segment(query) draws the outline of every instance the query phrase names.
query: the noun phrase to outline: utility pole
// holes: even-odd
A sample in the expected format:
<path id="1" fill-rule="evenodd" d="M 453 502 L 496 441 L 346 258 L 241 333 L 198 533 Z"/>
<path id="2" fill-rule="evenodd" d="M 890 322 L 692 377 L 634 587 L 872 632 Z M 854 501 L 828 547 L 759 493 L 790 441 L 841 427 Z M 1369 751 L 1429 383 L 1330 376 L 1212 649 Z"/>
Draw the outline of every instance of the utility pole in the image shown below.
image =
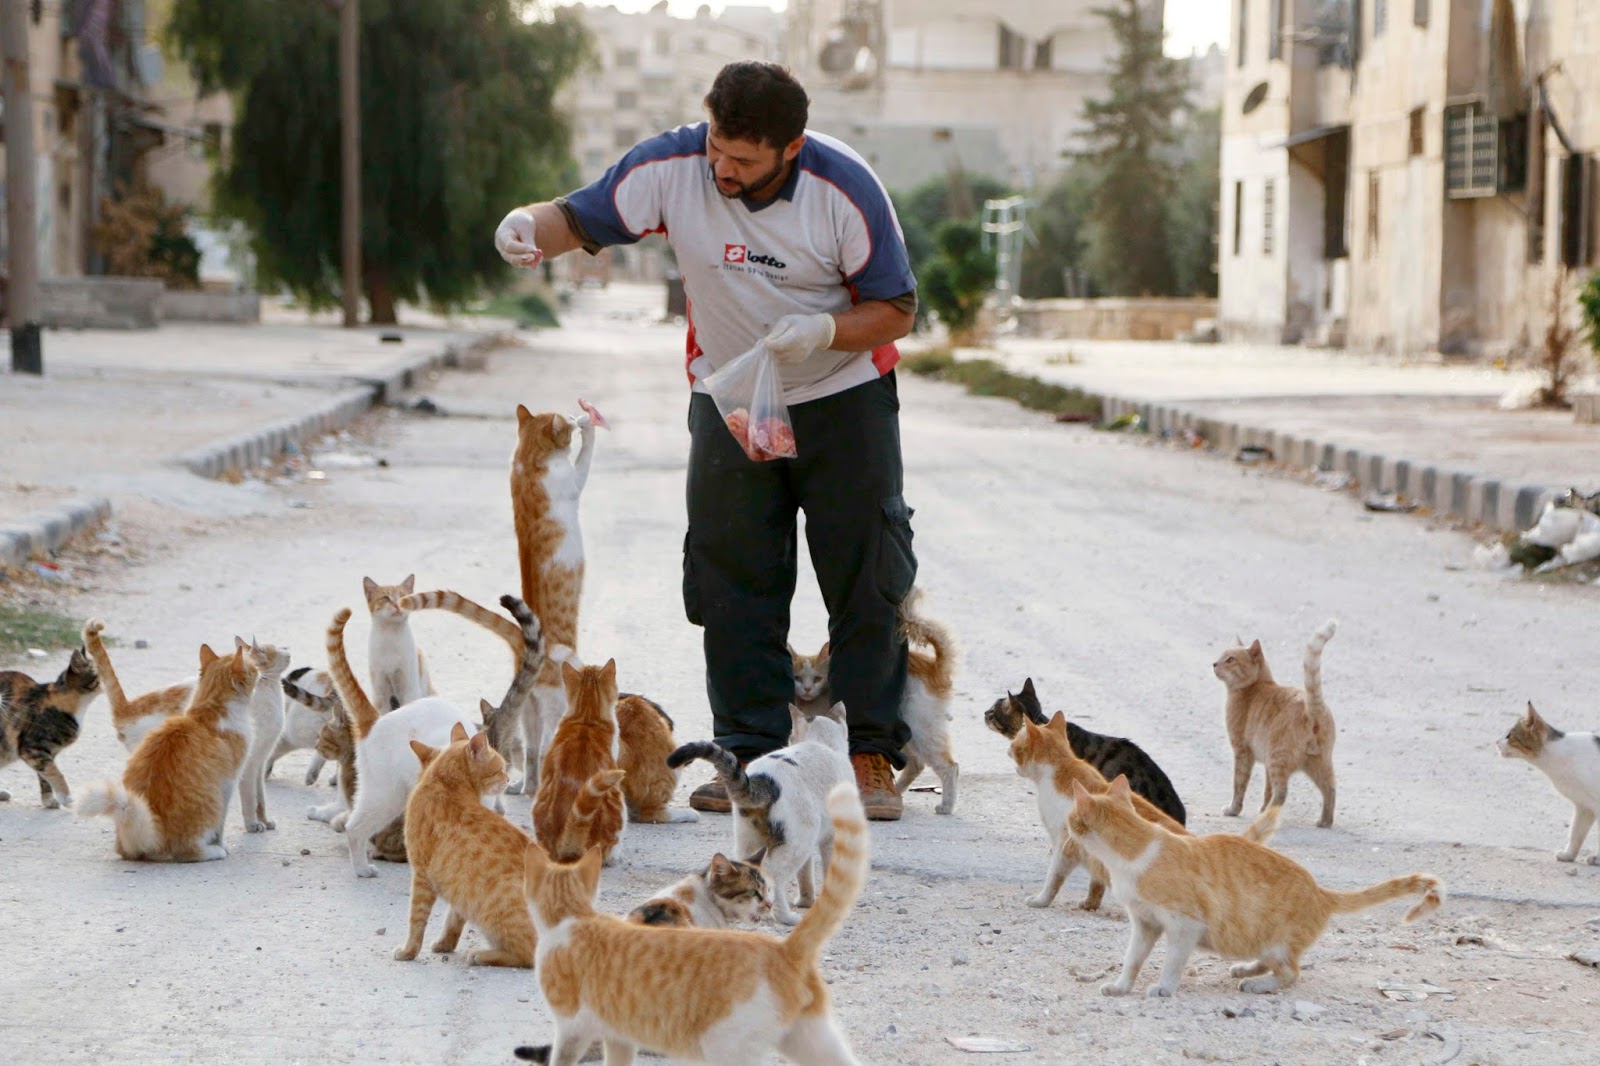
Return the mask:
<path id="1" fill-rule="evenodd" d="M 3 81 L 9 276 L 7 301 L 13 372 L 43 375 L 43 363 L 37 308 L 36 170 L 29 70 L 29 41 L 27 25 L 27 0 L 0 0 L 0 34 L 4 57 Z"/>
<path id="2" fill-rule="evenodd" d="M 359 48 L 359 0 L 342 0 L 340 11 L 339 57 L 341 113 L 342 215 L 341 223 L 343 327 L 352 328 L 360 325 L 360 304 L 362 287 L 361 234 Z"/>

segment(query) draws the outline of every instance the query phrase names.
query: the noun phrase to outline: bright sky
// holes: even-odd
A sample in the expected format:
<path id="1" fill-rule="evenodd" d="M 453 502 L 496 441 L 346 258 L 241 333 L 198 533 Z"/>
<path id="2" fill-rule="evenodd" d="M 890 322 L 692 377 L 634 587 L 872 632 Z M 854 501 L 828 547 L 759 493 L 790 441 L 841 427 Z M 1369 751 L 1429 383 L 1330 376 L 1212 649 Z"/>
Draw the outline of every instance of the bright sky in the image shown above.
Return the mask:
<path id="1" fill-rule="evenodd" d="M 1231 0 L 1166 0 L 1167 49 L 1169 54 L 1187 56 L 1193 48 L 1203 50 L 1211 43 L 1225 41 Z M 588 0 L 597 6 L 613 6 L 626 12 L 650 10 L 658 0 Z M 668 0 L 668 11 L 681 17 L 692 17 L 704 0 Z M 738 0 L 753 6 L 766 6 L 782 10 L 786 5 L 784 0 Z M 710 3 L 714 15 L 727 5 L 723 3 Z"/>

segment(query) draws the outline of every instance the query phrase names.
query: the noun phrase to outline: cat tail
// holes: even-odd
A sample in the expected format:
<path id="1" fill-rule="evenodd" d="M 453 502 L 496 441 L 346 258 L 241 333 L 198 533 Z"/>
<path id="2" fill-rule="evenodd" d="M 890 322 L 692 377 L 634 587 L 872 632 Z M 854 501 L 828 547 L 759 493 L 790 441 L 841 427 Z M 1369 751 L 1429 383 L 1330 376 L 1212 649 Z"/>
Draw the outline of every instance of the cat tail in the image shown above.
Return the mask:
<path id="1" fill-rule="evenodd" d="M 77 816 L 83 818 L 110 815 L 115 822 L 118 840 L 124 854 L 139 855 L 158 852 L 161 847 L 161 836 L 147 802 L 142 796 L 127 789 L 120 782 L 104 781 L 88 786 L 79 796 L 76 805 Z"/>
<path id="2" fill-rule="evenodd" d="M 952 686 L 956 655 L 956 644 L 952 634 L 943 624 L 918 614 L 917 609 L 922 598 L 921 589 L 913 588 L 897 609 L 900 635 L 911 645 L 923 644 L 932 648 L 935 656 L 933 676 L 927 681 L 928 687 L 937 690 L 947 690 Z"/>
<path id="3" fill-rule="evenodd" d="M 753 779 L 745 772 L 737 757 L 713 742 L 699 741 L 684 744 L 671 753 L 666 760 L 668 767 L 675 770 L 696 759 L 703 759 L 711 763 L 722 779 L 732 802 L 745 809 L 765 809 L 775 802 L 779 794 L 773 781 L 763 774 Z"/>
<path id="4" fill-rule="evenodd" d="M 326 649 L 329 656 L 329 673 L 336 691 L 350 720 L 352 731 L 352 740 L 358 742 L 369 734 L 378 717 L 378 713 L 351 670 L 345 653 L 344 630 L 351 615 L 350 608 L 342 608 L 335 616 L 326 633 Z"/>
<path id="5" fill-rule="evenodd" d="M 547 649 L 539 619 L 519 597 L 507 594 L 500 597 L 500 603 L 517 621 L 517 640 L 518 668 L 498 709 L 502 712 L 515 709 L 525 703 L 548 659 Z"/>
<path id="6" fill-rule="evenodd" d="M 301 687 L 287 676 L 279 680 L 282 690 L 287 697 L 306 706 L 317 713 L 327 715 L 335 712 L 338 700 L 336 696 L 313 693 Z"/>
<path id="7" fill-rule="evenodd" d="M 100 635 L 106 626 L 101 619 L 92 619 L 83 626 L 82 634 L 85 650 L 93 664 L 109 704 L 113 723 L 117 723 L 128 712 L 128 701 L 118 679 Z"/>
<path id="8" fill-rule="evenodd" d="M 834 785 L 827 798 L 827 807 L 834 834 L 831 860 L 816 901 L 783 942 L 783 951 L 796 964 L 815 967 L 825 945 L 843 923 L 864 885 L 870 866 L 870 836 L 858 790 L 851 781 Z"/>
<path id="9" fill-rule="evenodd" d="M 1282 805 L 1278 803 L 1264 811 L 1240 834 L 1243 838 L 1265 846 L 1275 834 L 1279 827 Z"/>
<path id="10" fill-rule="evenodd" d="M 1328 709 L 1323 697 L 1321 677 L 1321 664 L 1324 647 L 1337 630 L 1337 621 L 1331 619 L 1314 633 L 1306 647 L 1303 661 L 1304 685 L 1307 696 L 1307 710 L 1311 717 L 1313 729 L 1312 737 L 1307 749 L 1309 754 L 1319 754 L 1321 750 L 1320 736 L 1321 732 L 1320 725 L 1328 718 Z"/>
<path id="11" fill-rule="evenodd" d="M 501 638 L 518 658 L 522 658 L 525 642 L 522 627 L 452 590 L 434 590 L 405 596 L 396 605 L 402 610 L 438 609 L 456 614 L 489 630 Z"/>
<path id="12" fill-rule="evenodd" d="M 519 1060 L 543 1063 L 549 1063 L 552 1045 L 521 1045 L 514 1049 L 513 1055 Z"/>
<path id="13" fill-rule="evenodd" d="M 596 816 L 600 813 L 611 794 L 619 791 L 625 772 L 618 768 L 595 772 L 575 797 L 571 813 L 551 858 L 557 862 L 573 862 L 582 857 L 589 844 L 588 840 L 590 828 Z"/>
<path id="14" fill-rule="evenodd" d="M 1399 898 L 1420 893 L 1422 898 L 1404 915 L 1404 921 L 1410 923 L 1435 910 L 1442 904 L 1444 893 L 1442 882 L 1435 876 L 1424 874 L 1413 874 L 1392 879 L 1357 891 L 1345 892 L 1322 889 L 1334 913 L 1344 913 L 1362 910 Z"/>

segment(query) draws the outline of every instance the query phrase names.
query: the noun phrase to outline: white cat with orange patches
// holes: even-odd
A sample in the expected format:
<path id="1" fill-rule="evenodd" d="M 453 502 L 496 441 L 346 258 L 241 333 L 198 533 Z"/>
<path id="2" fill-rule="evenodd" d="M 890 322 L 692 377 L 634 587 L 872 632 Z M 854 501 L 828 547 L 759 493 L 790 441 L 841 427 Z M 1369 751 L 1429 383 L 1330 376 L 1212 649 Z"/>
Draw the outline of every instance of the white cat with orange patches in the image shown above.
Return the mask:
<path id="1" fill-rule="evenodd" d="M 834 841 L 831 863 L 815 905 L 784 940 L 746 931 L 647 926 L 595 911 L 593 905 L 601 868 L 599 849 L 592 849 L 575 865 L 553 865 L 536 844 L 526 850 L 525 886 L 538 932 L 537 977 L 555 1021 L 555 1039 L 549 1061 L 571 1065 L 597 1040 L 604 1040 L 606 1063 L 631 1064 L 639 1047 L 690 1062 L 753 1065 L 775 1050 L 793 1062 L 818 1066 L 848 1066 L 857 1062 L 832 1013 L 828 985 L 817 967 L 824 947 L 846 918 L 865 881 L 869 866 L 869 833 L 855 785 L 844 782 L 826 799 Z M 535 1048 L 518 1049 L 519 1057 L 532 1057 Z"/>
<path id="2" fill-rule="evenodd" d="M 1349 893 L 1321 888 L 1309 872 L 1285 856 L 1245 837 L 1228 834 L 1182 836 L 1137 814 L 1126 778 L 1119 776 L 1104 794 L 1095 795 L 1074 782 L 1074 803 L 1066 824 L 1082 848 L 1109 871 L 1113 891 L 1128 911 L 1132 932 L 1121 975 L 1100 989 L 1108 996 L 1126 995 L 1159 937 L 1167 936 L 1167 953 L 1159 982 L 1148 990 L 1149 997 L 1173 997 L 1192 951 L 1200 947 L 1224 958 L 1246 960 L 1230 970 L 1244 992 L 1269 993 L 1293 986 L 1298 977 L 1302 954 L 1323 934 L 1332 915 L 1358 911 L 1405 896 L 1421 896 L 1404 917 L 1408 923 L 1438 908 L 1444 896 L 1440 880 L 1428 874 L 1412 874 Z M 1254 833 L 1270 833 L 1280 809 L 1275 805 L 1251 827 Z"/>

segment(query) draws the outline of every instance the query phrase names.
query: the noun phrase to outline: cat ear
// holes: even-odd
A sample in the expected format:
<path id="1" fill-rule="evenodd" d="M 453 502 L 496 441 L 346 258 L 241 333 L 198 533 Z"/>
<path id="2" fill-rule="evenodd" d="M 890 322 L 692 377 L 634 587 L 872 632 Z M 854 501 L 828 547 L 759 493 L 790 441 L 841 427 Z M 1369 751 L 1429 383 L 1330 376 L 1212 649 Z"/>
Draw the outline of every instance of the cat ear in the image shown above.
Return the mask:
<path id="1" fill-rule="evenodd" d="M 235 653 L 241 652 L 250 647 L 240 636 L 236 635 L 235 638 Z"/>
<path id="2" fill-rule="evenodd" d="M 1110 784 L 1108 793 L 1111 797 L 1120 801 L 1127 801 L 1131 804 L 1131 789 L 1126 774 L 1119 774 Z"/>
<path id="3" fill-rule="evenodd" d="M 1046 727 L 1064 736 L 1067 735 L 1067 724 L 1063 711 L 1057 711 L 1051 718 Z"/>
<path id="4" fill-rule="evenodd" d="M 802 737 L 809 720 L 796 704 L 790 703 L 789 708 L 791 723 L 791 744 L 798 741 L 794 738 Z"/>
<path id="5" fill-rule="evenodd" d="M 1259 639 L 1252 641 L 1249 650 L 1253 658 L 1260 659 L 1263 654 L 1262 647 Z"/>
<path id="6" fill-rule="evenodd" d="M 586 889 L 588 899 L 592 901 L 596 894 L 599 882 L 603 860 L 603 851 L 601 845 L 594 845 L 587 850 L 577 864 L 577 868 L 580 878 Z"/>
<path id="7" fill-rule="evenodd" d="M 463 741 L 468 739 L 468 735 L 464 726 L 461 722 L 457 721 L 452 727 L 450 734 L 451 743 Z"/>
<path id="8" fill-rule="evenodd" d="M 842 725 L 848 726 L 848 717 L 847 710 L 843 702 L 835 702 L 829 710 L 827 716 Z"/>
<path id="9" fill-rule="evenodd" d="M 581 678 L 581 673 L 568 661 L 562 661 L 562 674 L 564 683 L 568 686 L 574 686 L 578 684 Z"/>
<path id="10" fill-rule="evenodd" d="M 1236 631 L 1236 634 L 1234 644 L 1235 647 L 1240 647 L 1244 645 L 1241 635 L 1240 637 Z"/>
<path id="11" fill-rule="evenodd" d="M 708 873 L 713 876 L 725 876 L 732 871 L 732 862 L 723 854 L 719 852 L 714 854 L 708 866 Z"/>
<path id="12" fill-rule="evenodd" d="M 1073 780 L 1072 785 L 1073 797 L 1075 805 L 1087 803 L 1091 799 L 1091 795 L 1078 780 Z"/>
<path id="13" fill-rule="evenodd" d="M 200 651 L 200 664 L 202 671 L 213 662 L 220 658 L 207 644 L 202 644 Z"/>
<path id="14" fill-rule="evenodd" d="M 516 410 L 516 415 L 519 428 L 533 418 L 532 414 L 525 405 L 519 403 Z"/>
<path id="15" fill-rule="evenodd" d="M 801 658 L 795 650 L 792 643 L 786 642 L 786 648 L 792 659 L 795 658 Z"/>
<path id="16" fill-rule="evenodd" d="M 467 749 L 472 759 L 483 759 L 488 756 L 489 750 L 486 734 L 480 732 L 473 735 L 467 744 Z"/>
<path id="17" fill-rule="evenodd" d="M 767 852 L 767 848 L 763 847 L 753 854 L 744 860 L 747 864 L 759 867 L 762 863 Z"/>
<path id="18" fill-rule="evenodd" d="M 364 593 L 369 599 L 379 586 L 375 581 L 368 576 L 364 576 L 362 580 Z"/>
<path id="19" fill-rule="evenodd" d="M 480 712 L 486 726 L 496 714 L 497 708 L 486 699 L 480 697 Z"/>
<path id="20" fill-rule="evenodd" d="M 415 585 L 415 574 L 409 574 L 400 585 L 406 595 L 410 595 L 414 591 Z"/>
<path id="21" fill-rule="evenodd" d="M 614 658 L 610 658 L 602 668 L 602 676 L 607 683 L 614 685 L 616 680 L 616 664 Z"/>
<path id="22" fill-rule="evenodd" d="M 817 659 L 824 659 L 830 657 L 831 653 L 831 641 L 825 641 L 817 655 Z"/>
<path id="23" fill-rule="evenodd" d="M 410 739 L 409 744 L 421 764 L 425 767 L 438 755 L 437 750 L 415 739 Z"/>
<path id="24" fill-rule="evenodd" d="M 536 895 L 550 864 L 547 854 L 536 841 L 529 839 L 525 848 L 524 861 L 524 896 L 531 898 Z"/>
<path id="25" fill-rule="evenodd" d="M 1021 691 L 1021 695 L 1031 701 L 1037 699 L 1033 681 L 1030 675 L 1025 681 Z"/>
<path id="26" fill-rule="evenodd" d="M 1531 723 L 1537 723 L 1541 720 L 1533 704 L 1530 701 L 1527 703 L 1526 716 L 1527 721 Z"/>

